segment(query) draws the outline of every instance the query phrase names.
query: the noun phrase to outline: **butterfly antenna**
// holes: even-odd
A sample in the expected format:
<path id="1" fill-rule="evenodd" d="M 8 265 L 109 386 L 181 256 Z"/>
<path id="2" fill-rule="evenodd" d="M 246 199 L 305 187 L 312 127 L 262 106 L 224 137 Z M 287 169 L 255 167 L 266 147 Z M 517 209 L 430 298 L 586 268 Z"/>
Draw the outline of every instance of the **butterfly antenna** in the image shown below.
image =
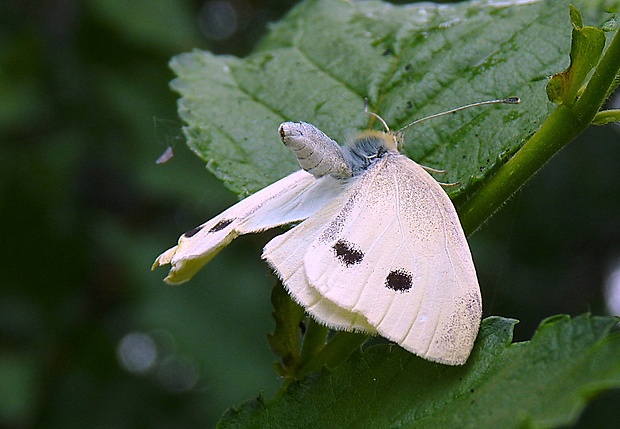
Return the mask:
<path id="1" fill-rule="evenodd" d="M 507 97 L 509 98 L 478 102 L 462 106 L 446 111 L 431 115 L 417 120 L 401 128 L 398 132 L 399 133 L 412 126 L 427 120 L 450 114 L 473 107 L 485 105 L 496 104 L 519 104 L 521 100 L 517 97 Z M 371 112 L 367 112 L 376 116 L 377 116 Z"/>
<path id="2" fill-rule="evenodd" d="M 383 118 L 377 114 L 368 110 L 368 98 L 364 98 L 364 112 L 378 119 L 383 125 L 389 134 L 390 130 L 387 124 Z"/>

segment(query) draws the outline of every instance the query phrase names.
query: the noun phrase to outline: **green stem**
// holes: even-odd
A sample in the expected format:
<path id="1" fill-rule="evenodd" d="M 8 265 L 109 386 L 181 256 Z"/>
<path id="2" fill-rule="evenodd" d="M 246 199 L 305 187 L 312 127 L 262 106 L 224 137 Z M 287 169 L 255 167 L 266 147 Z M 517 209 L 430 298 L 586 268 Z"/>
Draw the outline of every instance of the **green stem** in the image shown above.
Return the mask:
<path id="1" fill-rule="evenodd" d="M 606 95 L 620 67 L 620 32 L 617 32 L 594 72 L 581 96 L 571 108 L 564 105 L 559 105 L 537 132 L 529 140 L 474 196 L 459 207 L 461 221 L 466 234 L 471 234 L 488 218 L 539 169 L 554 155 L 579 134 L 587 128 L 605 100 Z"/>

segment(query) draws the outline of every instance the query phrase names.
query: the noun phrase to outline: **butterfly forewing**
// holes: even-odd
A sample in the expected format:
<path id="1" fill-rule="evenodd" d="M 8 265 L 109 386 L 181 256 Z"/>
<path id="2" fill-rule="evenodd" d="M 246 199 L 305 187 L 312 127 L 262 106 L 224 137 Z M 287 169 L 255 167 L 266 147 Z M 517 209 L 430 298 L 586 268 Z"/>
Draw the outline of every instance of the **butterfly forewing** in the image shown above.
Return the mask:
<path id="1" fill-rule="evenodd" d="M 481 314 L 481 300 L 472 259 L 454 207 L 437 182 L 414 162 L 401 155 L 389 154 L 373 164 L 347 191 L 346 200 L 307 250 L 303 261 L 308 283 L 329 300 L 349 311 L 361 314 L 383 336 L 398 343 L 407 349 L 427 359 L 450 364 L 463 364 L 470 353 L 479 326 Z"/>
<path id="2" fill-rule="evenodd" d="M 166 281 L 172 284 L 179 284 L 188 280 L 223 248 L 239 235 L 256 232 L 293 222 L 305 219 L 313 214 L 340 194 L 343 185 L 331 177 L 317 178 L 301 169 L 237 203 L 214 218 L 182 235 L 179 239 L 178 245 L 161 254 L 155 262 L 154 267 L 170 263 L 172 267 Z"/>

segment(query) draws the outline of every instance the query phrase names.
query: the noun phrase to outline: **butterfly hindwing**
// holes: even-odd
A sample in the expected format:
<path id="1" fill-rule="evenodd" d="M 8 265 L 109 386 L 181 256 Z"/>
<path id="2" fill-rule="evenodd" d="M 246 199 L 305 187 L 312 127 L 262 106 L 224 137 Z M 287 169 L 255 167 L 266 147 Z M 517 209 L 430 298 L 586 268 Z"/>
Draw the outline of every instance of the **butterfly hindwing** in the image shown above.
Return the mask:
<path id="1" fill-rule="evenodd" d="M 362 315 L 346 310 L 327 299 L 308 283 L 304 265 L 304 259 L 309 248 L 323 230 L 325 223 L 330 221 L 331 215 L 345 201 L 346 195 L 342 195 L 327 206 L 310 218 L 285 233 L 274 238 L 265 246 L 262 256 L 273 268 L 294 300 L 299 304 L 315 319 L 325 325 L 337 330 L 358 331 L 375 335 L 376 331 L 366 320 Z"/>

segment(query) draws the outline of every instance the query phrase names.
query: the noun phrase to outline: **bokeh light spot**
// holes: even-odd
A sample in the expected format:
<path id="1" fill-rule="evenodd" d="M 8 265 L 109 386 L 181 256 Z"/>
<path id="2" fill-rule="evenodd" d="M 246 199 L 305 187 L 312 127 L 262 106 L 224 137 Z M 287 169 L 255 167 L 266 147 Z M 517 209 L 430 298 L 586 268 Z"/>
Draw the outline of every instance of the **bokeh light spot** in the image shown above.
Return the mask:
<path id="1" fill-rule="evenodd" d="M 199 14 L 199 27 L 202 33 L 209 39 L 219 41 L 227 39 L 233 35 L 238 29 L 238 13 L 231 1 L 219 0 L 205 2 Z"/>
<path id="2" fill-rule="evenodd" d="M 135 373 L 144 373 L 148 371 L 154 366 L 157 359 L 157 349 L 155 341 L 148 335 L 143 333 L 134 332 L 128 334 L 121 340 L 117 349 L 117 355 L 120 363 L 127 371 Z"/>
<path id="3" fill-rule="evenodd" d="M 199 376 L 198 371 L 195 364 L 188 358 L 177 355 L 175 355 L 163 361 L 162 361 L 157 372 L 157 376 L 162 385 L 169 391 L 178 392 L 186 391 L 191 389 L 197 384 Z"/>
<path id="4" fill-rule="evenodd" d="M 608 311 L 613 315 L 620 315 L 620 258 L 612 267 L 605 281 L 605 298 Z"/>

